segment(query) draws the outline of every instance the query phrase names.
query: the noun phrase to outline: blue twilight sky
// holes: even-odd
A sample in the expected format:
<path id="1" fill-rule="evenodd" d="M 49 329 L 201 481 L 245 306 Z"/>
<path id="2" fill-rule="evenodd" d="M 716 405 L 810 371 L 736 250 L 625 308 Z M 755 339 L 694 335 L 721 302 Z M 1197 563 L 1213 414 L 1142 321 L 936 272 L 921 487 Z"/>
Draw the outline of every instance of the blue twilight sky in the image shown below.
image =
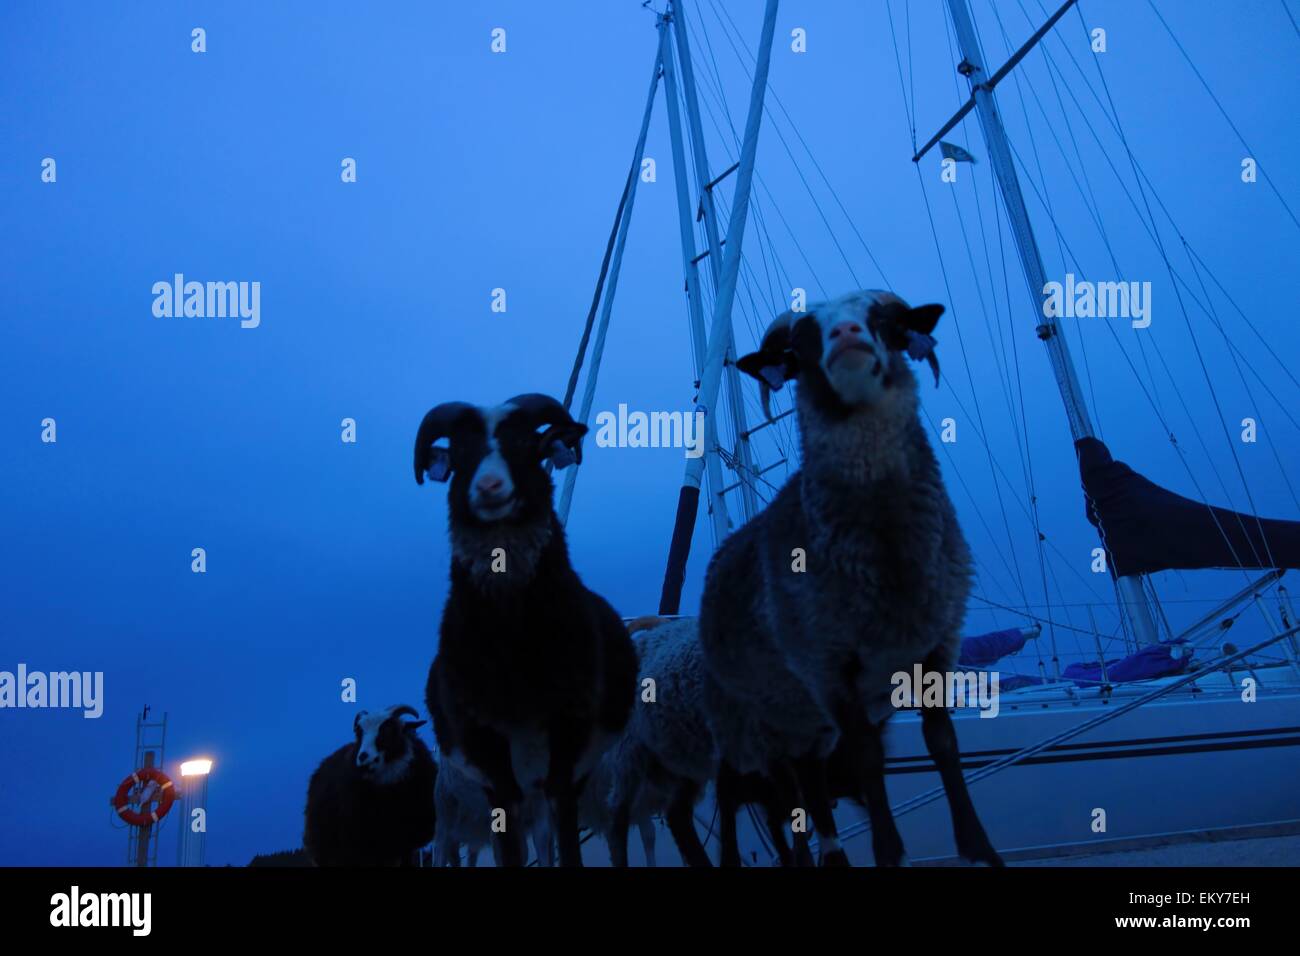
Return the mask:
<path id="1" fill-rule="evenodd" d="M 14 3 L 0 8 L 0 217 L 0 475 L 0 669 L 104 671 L 107 697 L 100 720 L 65 711 L 0 710 L 0 864 L 115 864 L 126 856 L 106 801 L 130 767 L 135 715 L 145 702 L 170 719 L 166 768 L 195 753 L 216 758 L 209 808 L 209 862 L 222 864 L 297 845 L 307 776 L 321 756 L 348 739 L 354 706 L 340 702 L 340 681 L 355 677 L 363 708 L 422 701 L 448 566 L 443 488 L 414 486 L 409 457 L 416 423 L 429 406 L 452 398 L 492 404 L 521 391 L 563 392 L 642 112 L 656 40 L 653 15 L 636 0 L 486 0 L 474 3 Z M 814 299 L 867 285 L 950 306 L 938 332 L 946 384 L 923 398 L 932 421 L 954 418 L 959 439 L 940 454 L 980 565 L 979 596 L 1044 614 L 1043 578 L 1026 512 L 1027 446 L 1045 534 L 1052 618 L 1088 625 L 1083 602 L 1105 599 L 1109 585 L 1087 569 L 1095 539 L 1084 519 L 1069 437 L 1004 223 L 1000 237 L 985 147 L 973 117 L 948 137 L 981 159 L 943 184 L 937 153 L 911 164 L 909 110 L 924 141 L 960 103 L 945 9 L 939 0 L 787 0 L 779 16 L 771 73 L 773 121 L 764 126 L 736 327 L 743 349 L 798 285 Z M 1107 52 L 1095 55 L 1074 11 L 999 91 L 1049 274 L 1152 282 L 1152 327 L 1135 331 L 1125 320 L 1075 319 L 1068 331 L 1098 425 L 1115 452 L 1176 491 L 1246 508 L 1233 448 L 1262 513 L 1300 516 L 1279 460 L 1293 466 L 1299 390 L 1208 276 L 1216 277 L 1279 355 L 1295 355 L 1296 223 L 1266 182 L 1241 182 L 1242 147 L 1146 2 L 1085 0 L 1083 17 L 1106 30 Z M 670 146 L 661 94 L 647 141 L 658 179 L 640 184 L 595 409 L 688 410 L 693 394 Z M 1298 210 L 1300 39 L 1281 0 L 1159 0 L 1159 8 L 1290 207 Z M 588 448 L 569 531 L 576 568 L 625 615 L 655 610 L 683 460 L 680 450 Z M 742 129 L 762 6 L 757 0 L 691 0 L 689 20 L 713 172 L 737 155 L 729 120 Z M 151 286 L 179 272 L 192 279 L 261 282 L 261 326 L 245 330 L 233 319 L 155 318 Z M 1194 304 L 1182 313 L 1167 270 L 1124 191 L 1143 209 L 1129 161 L 1106 116 L 1112 97 L 1174 267 L 1205 298 L 1241 353 L 1247 390 L 1217 328 Z M 1049 13 L 1039 0 L 974 0 L 985 59 L 997 66 Z M 1241 576 L 1165 574 L 1156 582 L 1174 625 L 1195 616 L 1210 590 L 1237 586 Z M 701 519 L 682 607 L 695 611 L 712 532 Z M 969 628 L 979 632 L 1022 619 L 973 600 Z M 1152 188 L 1209 270 L 1194 271 Z M 765 465 L 780 459 L 781 428 L 756 445 Z M 1244 416 L 1262 422 L 1257 444 L 1236 441 Z M 1166 439 L 1156 407 L 1179 439 L 1188 467 Z M 358 182 L 340 182 L 342 158 L 356 158 Z M 174 860 L 175 820 L 163 838 L 162 862 Z M 194 547 L 207 549 L 207 573 L 190 572 Z M 1045 182 L 1060 235 L 1035 196 Z M 57 444 L 41 442 L 42 419 L 57 420 Z M 191 28 L 206 29 L 207 52 L 191 52 Z M 357 443 L 339 440 L 344 417 L 357 420 Z M 489 309 L 496 287 L 507 290 L 507 313 Z M 57 182 L 40 181 L 44 158 L 57 161 Z M 506 53 L 489 49 L 495 27 L 506 29 Z M 1097 626 L 1114 631 L 1114 609 L 1099 608 Z M 791 50 L 793 29 L 806 29 L 807 52 Z M 1225 437 L 1196 345 L 1227 423 Z"/>

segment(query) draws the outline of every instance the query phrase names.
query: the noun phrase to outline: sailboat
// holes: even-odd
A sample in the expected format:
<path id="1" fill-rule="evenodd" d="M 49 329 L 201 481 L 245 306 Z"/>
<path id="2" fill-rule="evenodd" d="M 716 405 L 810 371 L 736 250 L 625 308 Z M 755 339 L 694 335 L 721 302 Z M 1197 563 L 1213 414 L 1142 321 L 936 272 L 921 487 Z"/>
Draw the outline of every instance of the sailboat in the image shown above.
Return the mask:
<path id="1" fill-rule="evenodd" d="M 1001 86 L 1077 4 L 1067 0 L 995 71 L 989 68 L 966 0 L 945 0 L 969 97 L 947 123 L 911 157 L 917 165 L 938 146 L 947 162 L 974 161 L 971 151 L 944 140 L 974 113 L 997 190 L 998 212 L 1015 247 L 1032 309 L 1014 304 L 1008 287 L 1003 308 L 1042 343 L 1062 401 L 1079 469 L 1080 515 L 1097 533 L 1096 557 L 1111 588 L 1116 627 L 1109 634 L 1097 625 L 1093 607 L 1083 628 L 1061 620 L 1062 607 L 998 604 L 1020 623 L 967 639 L 967 664 L 1001 676 L 997 720 L 974 709 L 953 709 L 968 785 L 992 841 L 1009 860 L 1197 837 L 1207 833 L 1242 834 L 1300 825 L 1300 626 L 1284 585 L 1285 570 L 1300 568 L 1300 522 L 1259 517 L 1177 494 L 1149 480 L 1114 454 L 1098 433 L 1059 310 L 1047 306 L 1051 286 L 997 99 Z M 662 83 L 667 108 L 696 389 L 691 401 L 705 421 L 705 455 L 687 460 L 672 533 L 658 614 L 677 615 L 701 499 L 716 543 L 759 511 L 775 487 L 768 472 L 797 467 L 788 409 L 751 425 L 737 369 L 733 313 L 743 269 L 767 269 L 767 251 L 748 263 L 743 251 L 753 202 L 757 145 L 764 118 L 778 0 L 768 0 L 753 63 L 751 97 L 736 162 L 720 172 L 710 166 L 691 51 L 688 0 L 666 0 L 655 16 L 658 37 L 644 117 L 565 399 L 572 408 L 585 362 L 587 381 L 575 416 L 589 422 L 654 101 Z M 888 791 L 912 859 L 943 861 L 954 856 L 946 805 L 914 712 L 895 715 L 887 733 Z M 1186 627 L 1172 629 L 1158 600 L 1154 574 L 1236 568 L 1246 582 Z M 855 864 L 871 864 L 869 822 L 858 808 L 842 803 L 837 811 L 841 839 Z M 1030 474 L 1025 511 L 1042 568 L 1050 559 Z M 762 865 L 775 859 L 761 826 L 752 826 L 743 835 L 748 861 Z M 1057 631 L 1084 635 L 1077 660 L 1063 664 Z M 581 468 L 568 469 L 558 511 L 567 521 Z M 704 834 L 714 833 L 712 806 L 705 802 L 696 818 Z M 731 186 L 730 214 L 722 223 L 723 186 Z M 1139 186 L 1145 177 L 1124 140 Z M 777 460 L 762 464 L 764 439 Z"/>

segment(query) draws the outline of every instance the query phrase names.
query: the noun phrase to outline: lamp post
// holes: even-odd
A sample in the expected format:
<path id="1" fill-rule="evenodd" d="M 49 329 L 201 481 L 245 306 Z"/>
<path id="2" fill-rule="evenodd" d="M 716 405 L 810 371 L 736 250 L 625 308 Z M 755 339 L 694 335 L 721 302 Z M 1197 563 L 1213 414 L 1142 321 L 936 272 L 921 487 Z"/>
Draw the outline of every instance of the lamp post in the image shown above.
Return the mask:
<path id="1" fill-rule="evenodd" d="M 213 761 L 206 758 L 197 758 L 182 762 L 180 770 L 182 806 L 178 844 L 178 867 L 200 867 L 204 865 L 206 845 L 206 809 L 209 777 Z M 202 811 L 196 817 L 194 810 Z"/>

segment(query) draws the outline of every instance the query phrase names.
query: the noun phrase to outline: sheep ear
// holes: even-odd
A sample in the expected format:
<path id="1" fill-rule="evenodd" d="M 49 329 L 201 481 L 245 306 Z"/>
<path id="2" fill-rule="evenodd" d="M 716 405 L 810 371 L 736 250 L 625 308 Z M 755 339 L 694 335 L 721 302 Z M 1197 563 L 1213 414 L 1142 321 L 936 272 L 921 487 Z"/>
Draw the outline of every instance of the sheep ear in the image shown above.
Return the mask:
<path id="1" fill-rule="evenodd" d="M 449 449 L 434 446 L 428 450 L 428 459 L 424 474 L 431 480 L 439 482 L 445 482 L 449 479 L 452 470 L 451 463 L 451 455 Z"/>
<path id="2" fill-rule="evenodd" d="M 739 358 L 736 362 L 736 367 L 757 380 L 760 384 L 773 391 L 780 390 L 787 381 L 797 376 L 797 368 L 793 354 L 788 351 L 759 350 Z"/>
<path id="3" fill-rule="evenodd" d="M 907 328 L 915 332 L 928 335 L 933 331 L 945 309 L 944 305 L 934 304 L 929 304 L 909 309 L 902 319 L 902 324 Z"/>
<path id="4" fill-rule="evenodd" d="M 575 464 L 582 464 L 582 450 L 581 439 L 589 430 L 586 425 L 575 422 L 566 422 L 549 427 L 539 435 L 538 442 L 539 452 L 544 462 L 549 461 L 556 470 Z"/>
<path id="5" fill-rule="evenodd" d="M 358 712 L 354 719 L 354 733 L 360 733 L 361 728 L 360 725 L 363 717 L 367 716 L 368 712 L 363 710 Z"/>
<path id="6" fill-rule="evenodd" d="M 408 722 L 402 724 L 403 729 L 409 731 L 413 731 L 418 728 L 425 725 L 428 722 L 425 720 L 419 720 Z"/>

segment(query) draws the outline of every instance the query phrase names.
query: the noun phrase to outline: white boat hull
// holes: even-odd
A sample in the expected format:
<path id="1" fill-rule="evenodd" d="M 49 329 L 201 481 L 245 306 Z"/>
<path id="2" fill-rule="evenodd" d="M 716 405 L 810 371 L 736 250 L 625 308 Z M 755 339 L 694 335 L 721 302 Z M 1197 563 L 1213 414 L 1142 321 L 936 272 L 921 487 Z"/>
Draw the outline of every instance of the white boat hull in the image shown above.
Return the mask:
<path id="1" fill-rule="evenodd" d="M 1221 673 L 1197 682 L 1203 689 L 1179 689 L 970 786 L 975 806 L 995 847 L 1002 852 L 1070 847 L 1079 844 L 1300 821 L 1300 685 L 1277 671 L 1259 690 L 1257 701 L 1247 704 Z M 1157 681 L 1118 688 L 1106 702 L 1094 691 L 1072 697 L 1048 688 L 1002 694 L 999 716 L 982 719 L 975 710 L 952 711 L 967 772 L 1078 725 L 1156 687 Z M 921 737 L 919 717 L 905 712 L 892 719 L 886 734 L 888 794 L 894 806 L 941 785 Z M 897 817 L 910 861 L 952 857 L 956 854 L 947 802 L 942 798 Z M 741 814 L 740 839 L 745 861 L 764 866 L 772 861 L 745 812 Z M 854 865 L 873 865 L 870 832 L 860 830 L 844 843 Z M 659 865 L 680 865 L 668 830 L 659 826 L 656 855 Z M 835 811 L 842 834 L 866 817 L 858 806 L 842 800 Z M 604 842 L 593 838 L 584 849 L 589 865 L 608 865 Z M 715 823 L 712 801 L 707 799 L 696 811 L 702 835 Z M 644 865 L 639 841 L 634 833 L 628 844 L 631 865 Z M 717 840 L 709 840 L 710 854 L 717 860 Z"/>

